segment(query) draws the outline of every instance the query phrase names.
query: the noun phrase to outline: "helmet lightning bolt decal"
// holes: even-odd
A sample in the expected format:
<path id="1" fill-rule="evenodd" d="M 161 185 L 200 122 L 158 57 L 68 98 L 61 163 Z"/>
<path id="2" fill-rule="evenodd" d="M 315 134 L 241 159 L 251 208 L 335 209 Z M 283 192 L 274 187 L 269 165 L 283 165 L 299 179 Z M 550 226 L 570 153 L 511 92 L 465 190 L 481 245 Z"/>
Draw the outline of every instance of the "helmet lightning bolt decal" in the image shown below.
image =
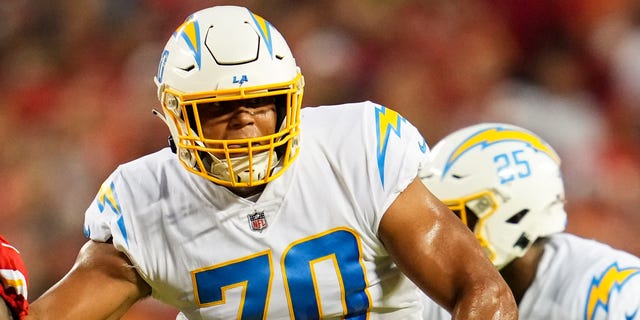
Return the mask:
<path id="1" fill-rule="evenodd" d="M 640 275 L 640 268 L 635 267 L 619 269 L 617 262 L 611 265 L 602 273 L 600 277 L 594 277 L 591 283 L 587 297 L 584 319 L 587 320 L 593 320 L 599 307 L 602 308 L 607 312 L 609 307 L 609 300 L 614 289 L 615 290 L 620 291 L 620 290 L 628 280 L 635 276 Z"/>
<path id="2" fill-rule="evenodd" d="M 113 182 L 109 183 L 105 182 L 101 187 L 96 198 L 96 202 L 100 213 L 103 213 L 105 209 L 108 205 L 118 218 L 117 223 L 125 241 L 128 246 L 128 237 L 121 208 L 115 190 L 115 185 Z M 88 235 L 88 230 L 85 230 L 85 234 Z"/>
<path id="3" fill-rule="evenodd" d="M 271 33 L 271 24 L 263 18 L 251 12 L 250 12 L 254 22 L 257 28 L 269 51 L 270 56 L 273 57 L 273 41 Z"/>
<path id="4" fill-rule="evenodd" d="M 454 149 L 447 160 L 442 176 L 443 179 L 447 172 L 451 169 L 452 165 L 468 151 L 476 147 L 485 148 L 493 144 L 504 142 L 521 142 L 525 144 L 529 147 L 537 151 L 545 153 L 556 163 L 560 164 L 560 159 L 554 150 L 538 137 L 529 133 L 518 130 L 514 130 L 500 127 L 494 127 L 482 130 L 470 136 Z"/>
<path id="5" fill-rule="evenodd" d="M 384 166 L 389 137 L 393 131 L 398 137 L 401 137 L 401 123 L 407 120 L 401 116 L 396 112 L 383 106 L 377 106 L 376 109 L 377 143 L 378 141 L 377 150 L 377 155 L 378 167 L 382 185 L 384 188 Z"/>
<path id="6" fill-rule="evenodd" d="M 201 61 L 200 30 L 199 23 L 191 16 L 189 16 L 182 25 L 180 25 L 174 33 L 174 36 L 178 37 L 179 35 L 183 39 L 191 51 L 199 70 L 201 67 Z"/>

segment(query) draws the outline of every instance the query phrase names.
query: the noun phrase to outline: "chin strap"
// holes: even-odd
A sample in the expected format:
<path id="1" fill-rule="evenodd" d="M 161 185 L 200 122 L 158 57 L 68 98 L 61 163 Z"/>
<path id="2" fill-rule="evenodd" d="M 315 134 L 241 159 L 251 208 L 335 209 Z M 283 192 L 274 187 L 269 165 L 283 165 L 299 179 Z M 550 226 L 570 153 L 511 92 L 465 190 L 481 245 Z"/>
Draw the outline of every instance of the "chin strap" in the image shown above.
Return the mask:
<path id="1" fill-rule="evenodd" d="M 274 151 L 271 163 L 269 163 L 269 152 L 262 152 L 252 156 L 252 166 L 250 165 L 249 156 L 243 156 L 235 157 L 230 159 L 231 166 L 236 182 L 245 182 L 249 181 L 251 169 L 253 169 L 253 180 L 259 180 L 264 179 L 269 170 L 270 170 L 276 166 L 278 162 L 277 154 Z M 208 173 L 212 176 L 227 181 L 234 181 L 227 161 L 221 160 L 209 153 L 201 153 L 201 157 Z"/>

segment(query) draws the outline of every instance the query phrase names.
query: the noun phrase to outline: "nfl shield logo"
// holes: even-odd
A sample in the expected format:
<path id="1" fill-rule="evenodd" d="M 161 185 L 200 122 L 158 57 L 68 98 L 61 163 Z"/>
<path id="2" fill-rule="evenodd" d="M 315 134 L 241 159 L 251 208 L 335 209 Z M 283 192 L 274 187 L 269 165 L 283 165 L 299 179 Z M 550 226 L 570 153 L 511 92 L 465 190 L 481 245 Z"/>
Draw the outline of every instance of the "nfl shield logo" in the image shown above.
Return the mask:
<path id="1" fill-rule="evenodd" d="M 261 212 L 256 212 L 252 214 L 249 214 L 248 217 L 249 223 L 251 230 L 256 231 L 260 231 L 264 230 L 267 226 L 267 222 L 265 216 L 264 211 L 259 211 Z"/>

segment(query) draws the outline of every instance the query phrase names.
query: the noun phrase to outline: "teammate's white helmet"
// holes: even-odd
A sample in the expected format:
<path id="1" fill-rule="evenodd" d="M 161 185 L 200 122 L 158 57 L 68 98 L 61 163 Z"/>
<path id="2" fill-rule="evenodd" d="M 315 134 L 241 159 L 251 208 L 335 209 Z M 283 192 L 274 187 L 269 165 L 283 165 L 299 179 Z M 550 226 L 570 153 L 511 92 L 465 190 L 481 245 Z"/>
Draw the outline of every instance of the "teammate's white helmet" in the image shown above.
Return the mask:
<path id="1" fill-rule="evenodd" d="M 195 12 L 175 31 L 167 43 L 161 57 L 155 81 L 158 87 L 158 96 L 162 106 L 163 114 L 155 113 L 162 118 L 169 127 L 179 160 L 187 170 L 222 185 L 234 187 L 244 187 L 264 184 L 280 176 L 298 155 L 298 145 L 300 114 L 304 82 L 300 71 L 284 38 L 269 22 L 245 8 L 234 6 L 218 6 Z M 277 114 L 276 134 L 247 139 L 215 140 L 204 136 L 198 115 L 199 108 L 221 108 L 216 102 L 247 99 L 275 99 Z"/>
<path id="2" fill-rule="evenodd" d="M 420 173 L 420 178 L 431 191 L 454 211 L 473 232 L 495 266 L 500 269 L 516 258 L 523 256 L 537 238 L 564 231 L 566 224 L 566 214 L 564 210 L 564 189 L 558 154 L 544 140 L 528 130 L 512 125 L 497 123 L 483 123 L 461 129 L 447 136 L 435 145 Z"/>

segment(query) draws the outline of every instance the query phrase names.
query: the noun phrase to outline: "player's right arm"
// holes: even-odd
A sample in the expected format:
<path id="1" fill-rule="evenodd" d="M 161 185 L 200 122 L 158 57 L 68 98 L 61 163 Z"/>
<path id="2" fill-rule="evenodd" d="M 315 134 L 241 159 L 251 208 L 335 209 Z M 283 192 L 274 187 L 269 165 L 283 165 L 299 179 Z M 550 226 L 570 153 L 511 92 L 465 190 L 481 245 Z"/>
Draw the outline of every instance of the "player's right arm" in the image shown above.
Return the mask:
<path id="1" fill-rule="evenodd" d="M 453 319 L 506 320 L 518 319 L 518 310 L 510 289 L 482 250 L 477 240 L 466 226 L 416 178 L 397 198 L 387 210 L 380 224 L 379 235 L 390 255 L 402 271 L 428 295 L 451 313 Z"/>
<path id="2" fill-rule="evenodd" d="M 66 276 L 31 304 L 26 320 L 43 319 L 90 320 L 95 319 L 120 319 L 134 303 L 149 295 L 151 291 L 150 287 L 140 276 L 127 257 L 116 249 L 111 243 L 105 243 L 89 240 L 81 250 L 74 265 Z"/>

